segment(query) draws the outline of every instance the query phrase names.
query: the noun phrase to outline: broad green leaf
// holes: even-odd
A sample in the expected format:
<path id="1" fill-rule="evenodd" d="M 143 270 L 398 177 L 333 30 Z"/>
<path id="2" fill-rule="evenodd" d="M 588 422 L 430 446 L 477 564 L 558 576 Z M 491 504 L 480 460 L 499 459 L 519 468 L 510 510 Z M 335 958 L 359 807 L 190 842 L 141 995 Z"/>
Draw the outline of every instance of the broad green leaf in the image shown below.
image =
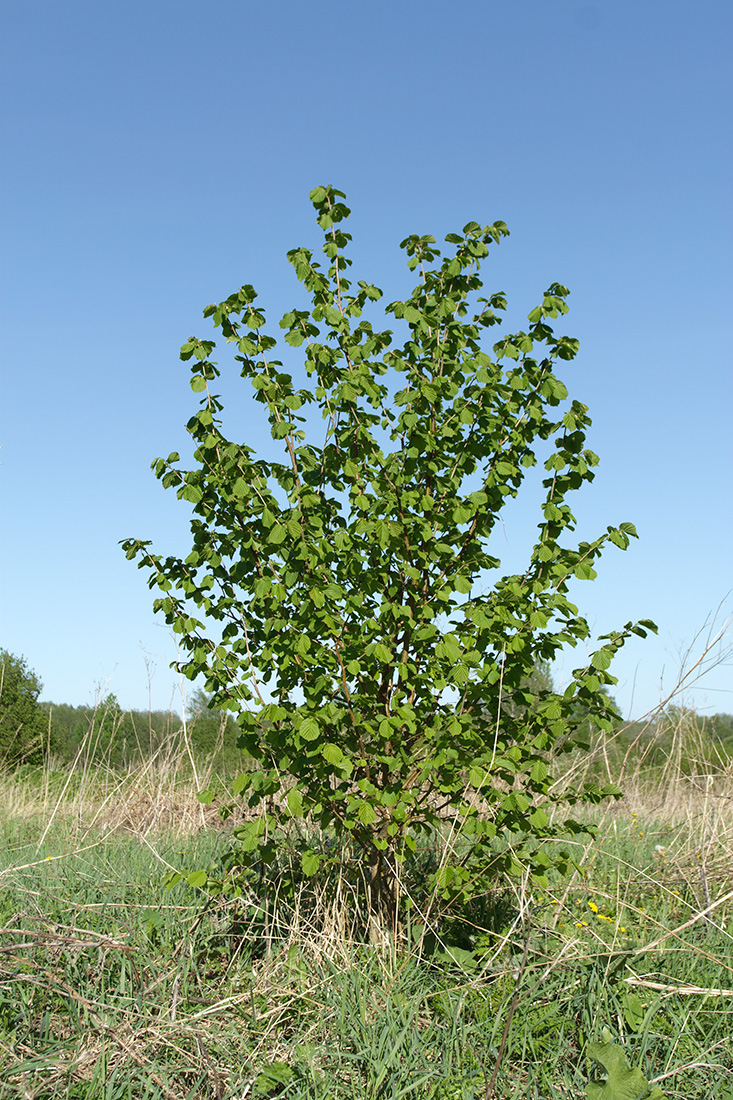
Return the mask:
<path id="1" fill-rule="evenodd" d="M 320 736 L 320 728 L 316 720 L 312 717 L 308 717 L 302 721 L 299 727 L 299 732 L 301 736 L 307 740 L 312 741 L 316 739 Z"/>
<path id="2" fill-rule="evenodd" d="M 287 795 L 287 802 L 290 812 L 294 817 L 298 817 L 302 816 L 303 810 L 303 800 L 302 793 L 296 788 L 291 788 Z"/>
<path id="3" fill-rule="evenodd" d="M 369 826 L 377 820 L 377 815 L 373 806 L 367 802 L 360 802 L 357 815 L 362 824 Z"/>
<path id="4" fill-rule="evenodd" d="M 235 795 L 239 795 L 249 788 L 251 784 L 252 776 L 248 771 L 237 776 L 232 783 L 232 790 Z"/>
<path id="5" fill-rule="evenodd" d="M 588 1056 L 601 1064 L 608 1074 L 604 1083 L 589 1083 L 587 1087 L 587 1100 L 665 1100 L 664 1095 L 658 1087 L 650 1085 L 638 1068 L 630 1068 L 622 1048 L 617 1044 L 610 1041 L 602 1043 L 593 1042 L 588 1044 Z"/>
<path id="6" fill-rule="evenodd" d="M 533 764 L 530 773 L 530 778 L 535 782 L 541 783 L 547 778 L 548 772 L 548 768 L 547 763 L 543 760 L 536 760 Z"/>
<path id="7" fill-rule="evenodd" d="M 320 858 L 318 854 L 311 851 L 307 851 L 303 853 L 301 860 L 302 868 L 305 874 L 310 877 L 318 872 L 320 865 Z"/>
<path id="8" fill-rule="evenodd" d="M 339 765 L 344 758 L 343 753 L 339 746 L 333 743 L 327 743 L 321 748 L 321 753 L 326 762 L 333 765 Z"/>

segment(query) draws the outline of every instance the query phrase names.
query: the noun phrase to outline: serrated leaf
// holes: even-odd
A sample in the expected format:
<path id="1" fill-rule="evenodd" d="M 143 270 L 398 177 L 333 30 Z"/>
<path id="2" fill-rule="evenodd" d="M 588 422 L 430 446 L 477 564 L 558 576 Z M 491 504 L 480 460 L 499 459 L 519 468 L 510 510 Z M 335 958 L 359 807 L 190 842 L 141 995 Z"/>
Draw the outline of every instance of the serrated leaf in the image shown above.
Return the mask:
<path id="1" fill-rule="evenodd" d="M 547 778 L 548 772 L 548 766 L 544 760 L 538 760 L 534 762 L 530 771 L 530 778 L 535 782 L 541 783 Z"/>
<path id="2" fill-rule="evenodd" d="M 312 741 L 318 738 L 320 734 L 320 728 L 316 720 L 312 717 L 308 717 L 302 721 L 299 728 L 299 732 L 302 737 L 309 741 Z"/>
<path id="3" fill-rule="evenodd" d="M 343 759 L 343 753 L 339 746 L 333 743 L 328 742 L 321 748 L 321 754 L 328 764 L 339 765 Z"/>
<path id="4" fill-rule="evenodd" d="M 273 1094 L 273 1090 L 277 1089 L 278 1094 L 282 1091 L 282 1087 L 288 1084 L 294 1078 L 294 1071 L 286 1062 L 276 1061 L 271 1063 L 261 1071 L 255 1079 L 253 1092 L 254 1096 L 269 1096 Z"/>
<path id="5" fill-rule="evenodd" d="M 286 801 L 291 814 L 295 817 L 301 817 L 303 812 L 303 800 L 302 793 L 295 787 L 288 792 Z"/>
<path id="6" fill-rule="evenodd" d="M 575 576 L 579 579 L 588 580 L 597 578 L 597 574 L 589 561 L 579 561 L 576 565 L 574 571 Z"/>
<path id="7" fill-rule="evenodd" d="M 475 789 L 479 789 L 484 786 L 489 775 L 489 773 L 487 769 L 483 767 L 472 766 L 469 771 L 469 782 Z"/>
<path id="8" fill-rule="evenodd" d="M 593 654 L 591 661 L 591 666 L 597 669 L 603 671 L 609 668 L 612 660 L 612 656 L 605 647 Z"/>
<path id="9" fill-rule="evenodd" d="M 239 795 L 249 788 L 252 780 L 251 773 L 245 772 L 236 777 L 232 783 L 232 790 L 235 795 Z"/>
<path id="10" fill-rule="evenodd" d="M 357 811 L 357 815 L 362 824 L 367 825 L 367 826 L 373 824 L 377 818 L 376 812 L 373 806 L 367 802 L 361 802 Z"/>

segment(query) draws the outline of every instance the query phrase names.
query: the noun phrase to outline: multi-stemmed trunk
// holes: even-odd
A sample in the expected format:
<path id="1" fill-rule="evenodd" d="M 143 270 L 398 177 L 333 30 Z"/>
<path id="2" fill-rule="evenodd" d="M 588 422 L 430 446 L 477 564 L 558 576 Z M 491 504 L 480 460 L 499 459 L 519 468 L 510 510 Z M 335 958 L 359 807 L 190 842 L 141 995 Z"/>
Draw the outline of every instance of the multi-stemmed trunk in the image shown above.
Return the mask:
<path id="1" fill-rule="evenodd" d="M 398 883 L 393 846 L 389 843 L 386 849 L 381 850 L 371 843 L 369 853 L 366 884 L 370 942 L 376 946 L 384 946 L 396 936 L 398 925 Z"/>

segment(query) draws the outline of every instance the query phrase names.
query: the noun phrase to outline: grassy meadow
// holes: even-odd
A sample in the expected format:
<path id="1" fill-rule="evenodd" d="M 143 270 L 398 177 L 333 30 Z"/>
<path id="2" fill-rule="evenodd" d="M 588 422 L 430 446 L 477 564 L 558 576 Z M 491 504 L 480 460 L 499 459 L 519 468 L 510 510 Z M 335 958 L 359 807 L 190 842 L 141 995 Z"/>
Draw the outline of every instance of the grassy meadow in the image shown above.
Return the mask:
<path id="1" fill-rule="evenodd" d="M 666 748 L 660 761 L 631 747 L 610 762 L 607 744 L 576 767 L 622 771 L 623 800 L 586 810 L 599 827 L 596 840 L 569 839 L 575 871 L 542 891 L 520 878 L 501 881 L 468 912 L 441 914 L 420 888 L 419 867 L 404 888 L 404 925 L 398 941 L 371 948 L 360 937 L 358 876 L 338 852 L 320 877 L 305 880 L 283 862 L 237 896 L 213 895 L 184 881 L 166 890 L 164 875 L 206 868 L 237 876 L 231 824 L 195 796 L 213 777 L 185 751 L 165 752 L 127 772 L 76 761 L 75 766 L 27 768 L 0 774 L 3 815 L 0 849 L 0 1100 L 143 1100 L 226 1099 L 282 1096 L 312 1100 L 480 1100 L 564 1100 L 586 1097 L 589 1081 L 604 1081 L 604 1068 L 588 1058 L 590 1043 L 613 1039 L 651 1087 L 608 1084 L 594 1094 L 605 1100 L 640 1100 L 644 1097 L 725 1100 L 733 1098 L 733 774 L 728 757 L 699 751 L 696 721 L 681 710 L 657 728 Z"/>

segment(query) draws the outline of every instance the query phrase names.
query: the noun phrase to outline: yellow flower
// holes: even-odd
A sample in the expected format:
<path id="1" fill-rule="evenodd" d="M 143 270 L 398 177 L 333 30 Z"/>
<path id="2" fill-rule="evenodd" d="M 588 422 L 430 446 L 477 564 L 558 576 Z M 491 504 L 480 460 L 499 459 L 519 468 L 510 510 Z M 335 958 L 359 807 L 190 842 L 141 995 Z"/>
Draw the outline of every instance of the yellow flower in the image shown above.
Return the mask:
<path id="1" fill-rule="evenodd" d="M 587 928 L 589 924 L 585 921 L 577 921 L 579 922 L 575 922 L 575 926 L 581 928 L 579 927 L 583 927 Z"/>
<path id="2" fill-rule="evenodd" d="M 597 905 L 593 902 L 588 902 L 588 906 L 592 911 L 593 912 L 597 914 L 598 913 L 598 909 Z"/>
<path id="3" fill-rule="evenodd" d="M 627 931 L 626 927 L 620 926 L 619 925 L 618 930 L 619 932 L 625 934 Z"/>

